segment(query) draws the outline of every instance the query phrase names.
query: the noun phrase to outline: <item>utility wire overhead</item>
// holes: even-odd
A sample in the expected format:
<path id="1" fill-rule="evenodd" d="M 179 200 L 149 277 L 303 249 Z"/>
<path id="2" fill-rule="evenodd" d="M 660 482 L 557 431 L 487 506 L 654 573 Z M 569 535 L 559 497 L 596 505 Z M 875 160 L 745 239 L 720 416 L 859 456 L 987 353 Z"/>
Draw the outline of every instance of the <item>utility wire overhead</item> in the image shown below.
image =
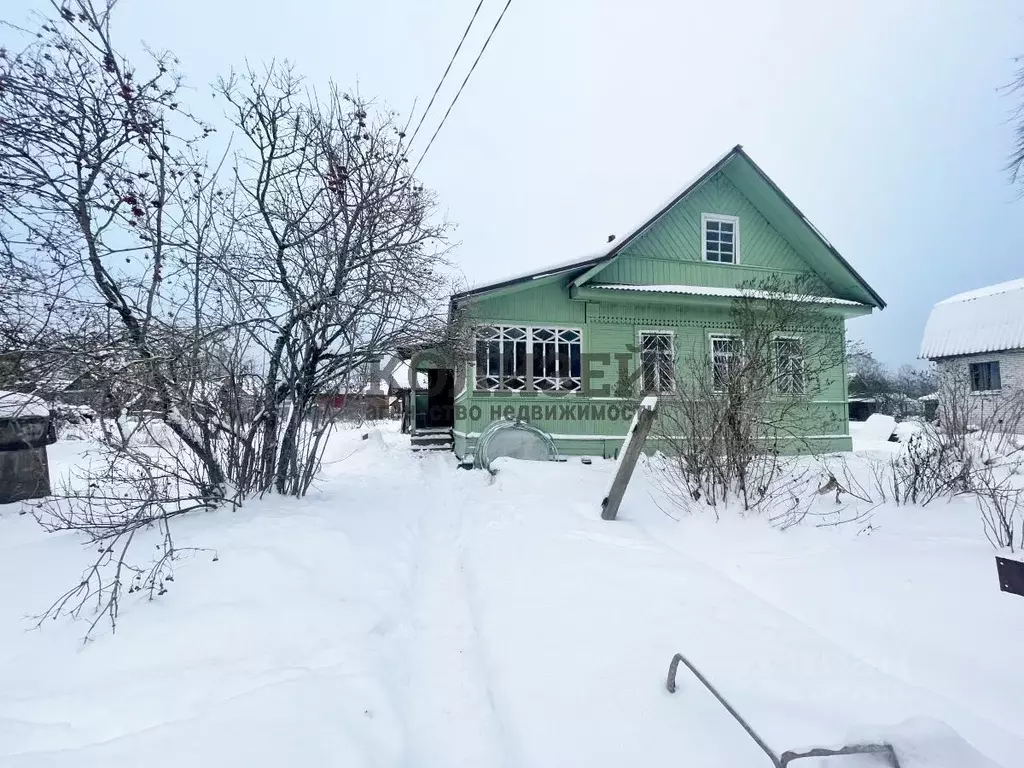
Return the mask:
<path id="1" fill-rule="evenodd" d="M 438 126 L 416 164 L 411 172 L 410 176 L 414 176 L 419 167 L 440 131 L 444 125 L 455 104 L 458 100 L 492 38 L 511 4 L 512 0 L 507 0 L 506 4 L 487 37 L 480 51 Z"/>
<path id="2" fill-rule="evenodd" d="M 484 1 L 485 0 L 479 0 L 470 20 L 445 70 L 415 128 L 409 142 L 409 146 L 411 147 L 427 115 L 447 77 L 475 21 Z"/>

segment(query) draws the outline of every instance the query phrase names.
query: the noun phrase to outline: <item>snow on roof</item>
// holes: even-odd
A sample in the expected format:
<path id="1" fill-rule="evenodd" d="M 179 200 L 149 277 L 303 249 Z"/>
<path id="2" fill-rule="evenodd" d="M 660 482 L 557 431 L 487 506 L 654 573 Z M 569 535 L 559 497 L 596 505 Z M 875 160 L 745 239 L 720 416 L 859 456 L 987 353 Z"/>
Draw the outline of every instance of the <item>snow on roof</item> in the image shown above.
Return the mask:
<path id="1" fill-rule="evenodd" d="M 48 417 L 50 412 L 49 406 L 41 399 L 32 395 L 0 390 L 0 418 L 21 417 Z"/>
<path id="2" fill-rule="evenodd" d="M 407 361 L 403 361 L 396 366 L 390 377 L 402 388 L 408 388 L 412 383 L 410 376 L 410 363 Z M 428 387 L 428 375 L 426 371 L 420 370 L 416 372 L 415 383 L 415 387 L 419 389 Z"/>
<path id="3" fill-rule="evenodd" d="M 941 304 L 947 304 L 973 300 L 1003 294 L 1011 291 L 1015 291 L 1024 289 L 1024 278 L 1017 279 L 957 294 L 938 303 Z"/>
<path id="4" fill-rule="evenodd" d="M 925 329 L 919 357 L 930 359 L 1003 350 L 1024 348 L 1024 278 L 1022 278 L 958 294 L 936 304 L 931 311 Z"/>
<path id="5" fill-rule="evenodd" d="M 602 253 L 583 258 L 579 257 L 525 272 L 518 273 L 495 280 L 474 283 L 465 289 L 454 294 L 455 299 L 507 285 L 511 283 L 528 280 L 536 280 L 556 275 L 565 272 L 588 267 L 605 258 L 606 254 Z"/>
<path id="6" fill-rule="evenodd" d="M 704 168 L 685 185 L 673 192 L 673 194 L 652 210 L 659 212 L 653 217 L 648 213 L 639 223 L 627 228 L 625 236 L 612 241 L 600 252 L 584 258 L 577 258 L 527 272 L 484 283 L 473 284 L 464 291 L 455 294 L 456 297 L 482 292 L 492 288 L 521 280 L 532 279 L 539 279 L 577 268 L 592 267 L 616 253 L 630 241 L 652 226 L 681 196 L 691 191 L 715 169 L 736 154 L 741 147 L 736 145 Z"/>
<path id="7" fill-rule="evenodd" d="M 694 176 L 685 184 L 678 188 L 658 205 L 652 209 L 657 212 L 653 217 L 649 214 L 640 222 L 628 229 L 626 236 L 614 244 L 613 250 L 617 251 L 627 242 L 639 236 L 650 228 L 682 198 L 695 190 L 712 176 L 712 172 L 720 166 L 724 167 L 727 161 L 731 159 L 741 149 L 741 145 L 736 145 L 715 159 Z"/>
<path id="8" fill-rule="evenodd" d="M 787 294 L 778 294 L 765 291 L 746 289 L 683 285 L 640 285 L 618 284 L 592 284 L 588 287 L 601 289 L 708 296 L 746 298 L 777 298 L 781 300 L 804 301 L 818 303 L 855 306 L 867 306 L 862 303 L 850 300 L 830 297 L 817 297 L 805 295 Z"/>

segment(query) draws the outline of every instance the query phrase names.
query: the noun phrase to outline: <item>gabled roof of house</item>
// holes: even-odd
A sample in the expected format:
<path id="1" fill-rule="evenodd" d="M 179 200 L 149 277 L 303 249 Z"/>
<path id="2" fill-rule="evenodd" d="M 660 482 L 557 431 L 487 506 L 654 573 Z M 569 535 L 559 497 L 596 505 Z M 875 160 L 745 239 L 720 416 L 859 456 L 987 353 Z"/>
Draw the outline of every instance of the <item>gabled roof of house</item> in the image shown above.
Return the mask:
<path id="1" fill-rule="evenodd" d="M 617 242 L 603 255 L 568 262 L 542 270 L 475 287 L 452 296 L 454 302 L 530 281 L 576 272 L 571 281 L 576 286 L 584 285 L 610 264 L 634 241 L 642 235 L 674 207 L 712 177 L 733 163 L 737 178 L 742 182 L 751 201 L 793 245 L 826 256 L 823 262 L 831 277 L 848 276 L 857 288 L 859 302 L 883 309 L 886 305 L 884 301 L 781 190 L 750 157 L 740 145 L 736 145 L 707 168 L 646 220 Z"/>
<path id="2" fill-rule="evenodd" d="M 920 357 L 930 359 L 1014 349 L 1024 349 L 1024 277 L 955 295 L 936 304 L 929 315 L 922 342 Z"/>

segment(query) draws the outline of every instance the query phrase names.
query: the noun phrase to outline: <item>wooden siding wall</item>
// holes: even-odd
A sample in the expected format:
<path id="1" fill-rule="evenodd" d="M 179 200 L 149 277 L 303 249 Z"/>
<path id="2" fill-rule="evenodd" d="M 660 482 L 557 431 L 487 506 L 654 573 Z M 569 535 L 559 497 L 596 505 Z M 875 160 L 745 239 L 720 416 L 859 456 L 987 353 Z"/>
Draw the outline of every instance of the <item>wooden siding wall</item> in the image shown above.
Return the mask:
<path id="1" fill-rule="evenodd" d="M 593 282 L 642 285 L 659 284 L 703 285 L 718 287 L 731 287 L 772 274 L 795 276 L 813 271 L 792 246 L 758 211 L 734 184 L 722 174 L 710 179 L 687 199 L 675 207 L 623 250 L 618 259 L 597 275 Z M 739 217 L 740 262 L 734 265 L 703 262 L 701 254 L 701 213 L 725 214 Z"/>
<path id="2" fill-rule="evenodd" d="M 565 279 L 556 279 L 504 294 L 479 300 L 471 311 L 472 324 L 560 325 L 581 328 L 584 353 L 609 355 L 607 362 L 590 359 L 590 390 L 609 388 L 600 395 L 525 393 L 474 393 L 471 365 L 466 387 L 457 390 L 456 448 L 460 455 L 473 451 L 474 437 L 509 408 L 555 436 L 563 453 L 613 456 L 618 449 L 631 417 L 630 401 L 614 397 L 620 367 L 615 355 L 630 354 L 629 371 L 635 371 L 639 360 L 634 350 L 641 330 L 670 329 L 675 335 L 680 377 L 697 355 L 709 355 L 708 334 L 734 331 L 727 306 L 715 307 L 681 298 L 679 305 L 588 302 L 570 300 Z M 828 379 L 829 385 L 808 408 L 804 421 L 804 434 L 822 436 L 813 442 L 819 451 L 849 450 L 845 376 L 840 366 Z M 582 407 L 587 406 L 587 418 L 580 418 Z M 595 411 L 601 411 L 602 418 L 594 418 Z M 615 419 L 610 408 L 615 405 Z"/>

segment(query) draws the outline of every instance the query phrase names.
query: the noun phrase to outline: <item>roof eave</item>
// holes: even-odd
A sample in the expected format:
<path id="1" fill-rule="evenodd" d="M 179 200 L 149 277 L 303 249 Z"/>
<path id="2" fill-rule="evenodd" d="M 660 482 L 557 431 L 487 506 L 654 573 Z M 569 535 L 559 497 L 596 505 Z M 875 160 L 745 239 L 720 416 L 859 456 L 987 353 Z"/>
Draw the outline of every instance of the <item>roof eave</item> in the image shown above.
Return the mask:
<path id="1" fill-rule="evenodd" d="M 918 359 L 928 360 L 933 362 L 937 362 L 959 358 L 974 357 L 979 355 L 996 354 L 1012 352 L 1024 352 L 1024 347 L 1016 346 L 1007 346 L 1005 347 L 982 349 L 967 351 L 932 353 L 927 353 L 923 351 L 918 355 Z"/>
<path id="2" fill-rule="evenodd" d="M 596 264 L 583 274 L 574 279 L 571 284 L 576 287 L 584 285 L 620 254 L 620 252 L 641 235 L 677 204 L 724 167 L 732 158 L 739 154 L 745 154 L 741 145 L 737 144 L 709 167 L 692 182 L 653 215 L 619 242 Z"/>
<path id="3" fill-rule="evenodd" d="M 540 270 L 526 275 L 476 287 L 452 294 L 451 299 L 452 304 L 456 305 L 467 300 L 473 299 L 485 294 L 533 281 L 540 278 L 552 277 L 562 274 L 588 268 L 607 257 L 601 256 L 587 259 L 555 269 L 549 268 Z"/>
<path id="4" fill-rule="evenodd" d="M 671 291 L 632 290 L 626 287 L 612 289 L 590 285 L 578 286 L 570 284 L 570 298 L 579 301 L 615 301 L 633 303 L 650 303 L 680 305 L 704 304 L 719 306 L 727 306 L 734 302 L 748 297 L 756 301 L 759 297 L 677 292 Z M 871 314 L 874 308 L 868 304 L 836 303 L 828 300 L 828 297 L 822 297 L 823 301 L 815 304 L 822 312 L 834 315 L 841 315 L 847 319 Z"/>
<path id="5" fill-rule="evenodd" d="M 736 148 L 737 153 L 743 157 L 797 216 L 806 223 L 815 236 L 875 301 L 875 306 L 881 311 L 888 305 L 881 297 L 856 270 L 820 232 L 810 220 L 743 149 L 739 144 Z"/>

